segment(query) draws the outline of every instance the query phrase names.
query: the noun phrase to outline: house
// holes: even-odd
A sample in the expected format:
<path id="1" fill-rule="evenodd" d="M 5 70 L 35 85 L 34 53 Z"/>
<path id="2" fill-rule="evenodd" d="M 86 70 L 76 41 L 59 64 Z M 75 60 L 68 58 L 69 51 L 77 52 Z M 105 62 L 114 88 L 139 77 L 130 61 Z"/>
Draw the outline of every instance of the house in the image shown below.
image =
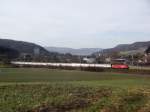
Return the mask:
<path id="1" fill-rule="evenodd" d="M 95 63 L 96 62 L 95 58 L 89 58 L 85 57 L 84 59 L 83 57 L 83 62 L 88 63 Z"/>

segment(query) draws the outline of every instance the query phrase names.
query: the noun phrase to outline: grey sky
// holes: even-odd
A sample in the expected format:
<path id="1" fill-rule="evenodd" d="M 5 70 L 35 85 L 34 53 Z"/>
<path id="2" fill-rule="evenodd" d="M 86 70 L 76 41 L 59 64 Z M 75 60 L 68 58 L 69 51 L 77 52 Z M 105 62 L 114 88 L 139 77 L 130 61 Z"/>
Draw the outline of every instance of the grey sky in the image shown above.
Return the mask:
<path id="1" fill-rule="evenodd" d="M 99 47 L 101 48 L 112 47 L 118 44 L 127 43 L 131 43 L 137 41 L 145 41 L 150 40 L 150 0 L 0 0 L 0 38 L 5 38 L 21 40 L 33 42 L 37 43 L 44 46 L 57 46 L 78 48 L 85 47 Z"/>

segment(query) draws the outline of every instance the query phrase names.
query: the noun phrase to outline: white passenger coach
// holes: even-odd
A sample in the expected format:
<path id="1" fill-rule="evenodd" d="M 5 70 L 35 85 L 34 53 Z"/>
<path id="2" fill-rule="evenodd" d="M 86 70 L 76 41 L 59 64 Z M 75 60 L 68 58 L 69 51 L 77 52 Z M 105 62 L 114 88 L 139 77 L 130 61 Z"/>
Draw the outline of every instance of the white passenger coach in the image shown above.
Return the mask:
<path id="1" fill-rule="evenodd" d="M 61 67 L 59 66 L 64 67 L 89 67 L 104 68 L 111 68 L 111 64 L 90 64 L 76 63 L 51 63 L 37 62 L 24 62 L 16 61 L 12 61 L 11 63 L 12 65 L 21 66 L 36 66 L 51 67 Z"/>

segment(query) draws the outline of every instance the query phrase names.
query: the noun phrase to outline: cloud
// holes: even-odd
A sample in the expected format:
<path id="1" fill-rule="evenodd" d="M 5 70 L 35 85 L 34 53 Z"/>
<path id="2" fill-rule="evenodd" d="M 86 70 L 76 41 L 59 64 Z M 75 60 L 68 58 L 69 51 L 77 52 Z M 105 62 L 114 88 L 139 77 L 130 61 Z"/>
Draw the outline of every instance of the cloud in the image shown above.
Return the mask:
<path id="1" fill-rule="evenodd" d="M 0 35 L 1 37 L 35 42 L 45 46 L 55 46 L 80 47 L 110 47 L 120 43 L 129 43 L 135 41 L 149 40 L 150 32 L 150 15 L 149 4 L 150 4 L 148 0 L 12 0 L 0 0 Z M 12 35 L 1 34 L 3 32 L 11 34 L 16 34 Z M 100 44 L 102 42 L 105 44 Z"/>

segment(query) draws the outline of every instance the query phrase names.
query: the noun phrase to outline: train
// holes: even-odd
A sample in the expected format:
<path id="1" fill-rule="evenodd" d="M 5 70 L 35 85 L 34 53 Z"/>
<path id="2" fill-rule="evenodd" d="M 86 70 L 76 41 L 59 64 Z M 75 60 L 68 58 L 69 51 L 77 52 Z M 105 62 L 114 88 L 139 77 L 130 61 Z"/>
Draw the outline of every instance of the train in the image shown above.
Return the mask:
<path id="1" fill-rule="evenodd" d="M 17 66 L 33 66 L 48 67 L 75 67 L 73 68 L 77 67 L 88 68 L 89 67 L 94 68 L 92 67 L 99 68 L 105 68 L 120 69 L 129 69 L 129 66 L 125 64 L 93 64 L 79 63 L 48 63 L 44 62 L 46 63 L 42 62 L 26 62 L 16 61 L 12 61 L 11 64 Z"/>

